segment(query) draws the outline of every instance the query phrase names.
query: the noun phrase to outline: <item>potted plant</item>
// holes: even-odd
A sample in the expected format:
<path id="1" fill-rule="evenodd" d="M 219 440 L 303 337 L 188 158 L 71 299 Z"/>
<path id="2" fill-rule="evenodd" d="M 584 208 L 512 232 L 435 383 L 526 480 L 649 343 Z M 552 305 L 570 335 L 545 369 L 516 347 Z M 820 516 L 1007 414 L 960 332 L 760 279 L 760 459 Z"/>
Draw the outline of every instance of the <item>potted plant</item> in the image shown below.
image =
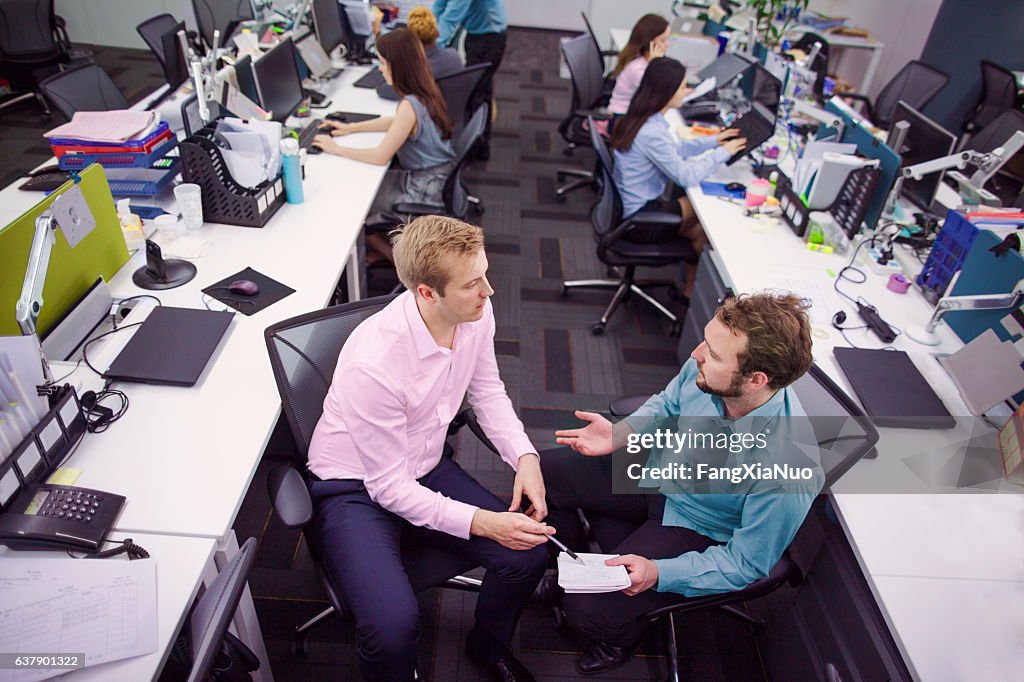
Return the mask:
<path id="1" fill-rule="evenodd" d="M 778 46 L 789 27 L 793 24 L 808 7 L 809 0 L 747 0 L 747 6 L 755 13 L 757 30 L 760 41 L 769 50 L 773 50 Z M 776 18 L 782 16 L 781 24 L 776 22 Z"/>

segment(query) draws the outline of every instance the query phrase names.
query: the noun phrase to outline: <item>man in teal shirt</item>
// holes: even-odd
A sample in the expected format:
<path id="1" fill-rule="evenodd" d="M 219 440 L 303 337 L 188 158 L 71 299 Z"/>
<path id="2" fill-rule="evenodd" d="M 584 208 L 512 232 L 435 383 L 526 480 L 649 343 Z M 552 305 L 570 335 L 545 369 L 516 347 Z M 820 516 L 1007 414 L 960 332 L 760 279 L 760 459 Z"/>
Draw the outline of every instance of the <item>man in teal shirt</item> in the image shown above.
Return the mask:
<path id="1" fill-rule="evenodd" d="M 627 418 L 614 425 L 596 413 L 576 412 L 587 427 L 556 432 L 557 442 L 572 449 L 542 453 L 541 458 L 552 524 L 559 529 L 558 537 L 574 550 L 586 547 L 575 509 L 583 509 L 603 549 L 619 556 L 606 563 L 625 566 L 632 584 L 621 592 L 565 595 L 564 606 L 570 625 L 594 640 L 578 663 L 581 673 L 598 673 L 625 663 L 643 633 L 636 616 L 687 597 L 737 590 L 768 574 L 794 537 L 823 483 L 814 437 L 791 385 L 812 365 L 810 329 L 805 304 L 793 295 L 756 294 L 726 301 L 705 328 L 705 338 L 672 381 Z M 664 433 L 645 465 L 605 456 L 621 448 L 636 453 L 667 423 L 672 423 L 672 436 Z M 633 481 L 633 490 L 651 487 L 650 494 L 613 492 L 613 482 Z M 779 481 L 779 466 L 793 476 Z"/>

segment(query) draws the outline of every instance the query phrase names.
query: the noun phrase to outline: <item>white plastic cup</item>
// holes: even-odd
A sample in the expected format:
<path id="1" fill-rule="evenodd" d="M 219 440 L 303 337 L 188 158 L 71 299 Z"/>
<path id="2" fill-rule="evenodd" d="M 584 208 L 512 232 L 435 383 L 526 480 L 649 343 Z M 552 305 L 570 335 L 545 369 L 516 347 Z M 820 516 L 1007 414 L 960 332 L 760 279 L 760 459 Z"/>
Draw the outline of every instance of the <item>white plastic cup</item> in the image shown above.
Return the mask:
<path id="1" fill-rule="evenodd" d="M 156 217 L 153 221 L 156 225 L 161 234 L 170 240 L 177 238 L 184 227 L 178 217 L 178 216 L 166 213 Z"/>
<path id="2" fill-rule="evenodd" d="M 201 193 L 201 189 L 199 185 L 191 183 L 178 184 L 174 189 L 174 193 L 185 227 L 191 230 L 199 229 L 203 224 L 203 217 Z"/>

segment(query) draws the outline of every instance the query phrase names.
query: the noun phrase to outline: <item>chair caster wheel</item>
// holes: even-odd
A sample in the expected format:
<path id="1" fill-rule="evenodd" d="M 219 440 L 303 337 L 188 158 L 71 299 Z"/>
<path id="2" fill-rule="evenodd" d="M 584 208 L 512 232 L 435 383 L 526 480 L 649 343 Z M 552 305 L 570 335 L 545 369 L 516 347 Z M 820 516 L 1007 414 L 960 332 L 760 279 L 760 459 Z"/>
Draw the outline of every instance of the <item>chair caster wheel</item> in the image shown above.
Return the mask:
<path id="1" fill-rule="evenodd" d="M 673 337 L 679 337 L 681 334 L 681 330 L 682 326 L 680 322 L 676 321 L 671 324 L 669 335 Z"/>
<path id="2" fill-rule="evenodd" d="M 606 326 L 605 323 L 600 322 L 596 322 L 591 325 L 591 331 L 592 335 L 597 336 L 604 336 Z"/>
<path id="3" fill-rule="evenodd" d="M 557 203 L 564 203 L 568 200 L 565 194 L 556 194 L 555 198 Z"/>
<path id="4" fill-rule="evenodd" d="M 571 148 L 564 148 L 562 154 L 567 157 L 572 157 L 573 155 L 573 149 Z"/>
<path id="5" fill-rule="evenodd" d="M 567 287 L 563 284 L 560 288 L 559 293 L 559 297 L 562 298 L 567 298 L 569 294 L 569 288 Z"/>
<path id="6" fill-rule="evenodd" d="M 474 204 L 473 207 L 473 211 L 474 211 L 476 215 L 480 215 L 484 214 L 485 210 L 485 209 L 482 205 L 478 204 Z"/>
<path id="7" fill-rule="evenodd" d="M 309 647 L 308 635 L 304 634 L 296 634 L 291 641 L 290 648 L 292 657 L 300 659 L 305 659 L 308 657 Z"/>

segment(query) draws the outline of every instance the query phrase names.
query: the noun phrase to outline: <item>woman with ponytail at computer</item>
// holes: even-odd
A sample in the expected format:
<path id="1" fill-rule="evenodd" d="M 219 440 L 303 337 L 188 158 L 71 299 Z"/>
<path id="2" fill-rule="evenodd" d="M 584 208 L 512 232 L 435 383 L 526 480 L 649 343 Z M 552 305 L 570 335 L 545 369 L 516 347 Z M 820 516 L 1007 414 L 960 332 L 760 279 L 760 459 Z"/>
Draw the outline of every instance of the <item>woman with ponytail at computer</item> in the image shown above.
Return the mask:
<path id="1" fill-rule="evenodd" d="M 737 131 L 730 129 L 713 136 L 679 140 L 674 137 L 665 115 L 671 108 L 678 108 L 690 90 L 685 83 L 686 68 L 676 60 L 664 57 L 653 59 L 646 69 L 626 114 L 616 121 L 610 143 L 615 158 L 614 179 L 622 200 L 624 218 L 644 210 L 674 213 L 680 216 L 679 226 L 639 226 L 623 236 L 627 240 L 643 243 L 660 243 L 677 239 L 688 239 L 700 253 L 706 238 L 683 188 L 698 184 L 712 174 L 734 154 L 744 148 L 747 140 L 736 137 Z M 688 297 L 692 291 L 696 265 L 689 264 L 683 295 Z M 668 199 L 664 196 L 671 182 L 673 187 Z"/>
<path id="2" fill-rule="evenodd" d="M 446 179 L 453 167 L 455 155 L 451 142 L 452 124 L 448 116 L 443 98 L 434 80 L 420 40 L 407 29 L 399 29 L 380 36 L 376 47 L 384 80 L 402 97 L 395 115 L 356 123 L 343 123 L 326 120 L 324 126 L 330 134 L 317 135 L 314 144 L 328 153 L 376 165 L 388 165 L 397 154 L 401 169 L 393 168 L 388 171 L 371 208 L 371 213 L 390 212 L 395 204 L 401 202 L 443 205 L 442 190 Z M 374 148 L 357 148 L 338 145 L 333 138 L 356 132 L 385 132 L 383 140 Z M 391 260 L 391 246 L 382 235 L 369 233 L 366 242 L 384 258 Z"/>

